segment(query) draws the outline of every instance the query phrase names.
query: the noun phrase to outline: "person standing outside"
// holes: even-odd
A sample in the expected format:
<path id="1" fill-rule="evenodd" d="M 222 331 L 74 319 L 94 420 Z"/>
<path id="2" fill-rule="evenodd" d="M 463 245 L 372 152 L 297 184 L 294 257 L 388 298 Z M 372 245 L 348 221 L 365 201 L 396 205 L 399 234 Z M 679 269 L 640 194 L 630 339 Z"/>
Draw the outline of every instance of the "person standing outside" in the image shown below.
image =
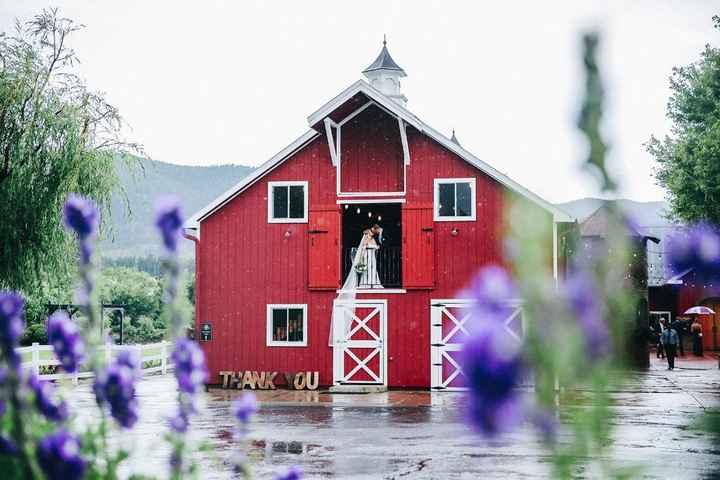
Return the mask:
<path id="1" fill-rule="evenodd" d="M 668 363 L 668 370 L 674 370 L 675 364 L 675 359 L 679 338 L 677 332 L 669 325 L 665 325 L 665 329 L 661 335 L 661 340 Z"/>
<path id="2" fill-rule="evenodd" d="M 675 330 L 676 334 L 677 334 L 678 340 L 677 348 L 680 356 L 684 357 L 685 355 L 683 341 L 683 336 L 685 325 L 684 318 L 682 321 L 680 318 L 676 317 L 674 321 L 671 323 L 670 327 Z"/>
<path id="3" fill-rule="evenodd" d="M 701 357 L 703 356 L 702 333 L 702 327 L 696 316 L 690 328 L 690 332 L 692 337 L 693 349 L 693 354 L 696 356 Z"/>

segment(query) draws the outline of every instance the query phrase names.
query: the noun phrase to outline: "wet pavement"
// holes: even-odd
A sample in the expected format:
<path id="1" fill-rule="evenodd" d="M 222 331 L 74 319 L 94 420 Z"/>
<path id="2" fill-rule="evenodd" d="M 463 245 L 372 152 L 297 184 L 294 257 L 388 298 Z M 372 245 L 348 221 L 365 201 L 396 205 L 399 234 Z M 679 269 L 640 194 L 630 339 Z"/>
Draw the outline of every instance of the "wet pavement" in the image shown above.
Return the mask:
<path id="1" fill-rule="evenodd" d="M 315 392 L 259 391 L 260 410 L 243 447 L 257 478 L 268 478 L 292 465 L 299 465 L 306 471 L 306 478 L 385 478 L 389 479 L 470 478 L 546 478 L 550 476 L 549 459 L 530 426 L 525 426 L 491 446 L 471 434 L 462 418 L 463 393 L 397 392 L 366 394 L 334 394 Z M 638 478 L 699 479 L 720 461 L 720 451 L 714 450 L 704 434 L 690 427 L 706 407 L 720 407 L 720 374 L 716 360 L 688 361 L 680 359 L 677 370 L 667 371 L 664 364 L 654 359 L 651 370 L 632 374 L 623 387 L 611 392 L 616 413 L 612 445 L 607 454 L 615 465 L 643 467 Z M 135 452 L 124 474 L 144 473 L 164 476 L 168 449 L 164 442 L 165 418 L 174 411 L 174 378 L 170 375 L 144 378 L 138 389 L 141 405 L 141 421 L 125 440 Z M 212 454 L 199 459 L 202 465 L 202 478 L 229 478 L 231 456 L 240 448 L 233 440 L 233 422 L 230 412 L 230 402 L 240 391 L 211 389 L 201 416 L 194 420 L 194 440 L 210 442 Z M 79 423 L 91 419 L 93 402 L 89 385 L 78 386 L 72 393 L 73 402 L 80 412 Z M 578 471 L 578 477 L 595 477 L 597 471 Z"/>

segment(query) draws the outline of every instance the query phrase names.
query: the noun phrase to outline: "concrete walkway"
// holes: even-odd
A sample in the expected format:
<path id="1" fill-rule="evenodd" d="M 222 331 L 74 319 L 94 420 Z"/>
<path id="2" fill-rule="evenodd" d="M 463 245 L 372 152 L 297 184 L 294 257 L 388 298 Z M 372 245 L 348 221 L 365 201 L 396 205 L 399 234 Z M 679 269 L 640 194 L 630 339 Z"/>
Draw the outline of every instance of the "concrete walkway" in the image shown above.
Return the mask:
<path id="1" fill-rule="evenodd" d="M 550 476 L 547 453 L 539 443 L 535 431 L 527 425 L 493 444 L 488 444 L 469 432 L 462 415 L 463 393 L 397 392 L 362 394 L 332 394 L 317 392 L 278 391 L 256 391 L 261 406 L 243 448 L 257 478 L 269 478 L 291 465 L 301 465 L 309 478 L 395 479 L 546 478 Z M 720 459 L 720 454 L 709 442 L 705 434 L 690 427 L 707 407 L 720 406 L 720 373 L 715 359 L 679 359 L 676 370 L 668 372 L 662 362 L 653 358 L 650 370 L 632 374 L 625 385 L 611 393 L 616 414 L 609 456 L 616 465 L 643 468 L 637 478 L 701 479 Z M 174 380 L 172 376 L 146 378 L 138 387 L 143 416 L 128 440 L 137 450 L 126 473 L 165 473 L 168 450 L 161 438 L 166 426 L 166 417 L 174 411 Z M 232 439 L 234 426 L 229 403 L 241 392 L 214 389 L 207 396 L 206 408 L 194 422 L 194 439 L 208 441 L 213 447 L 213 454 L 202 458 L 202 478 L 228 478 L 229 460 L 239 447 Z M 82 385 L 74 391 L 74 401 L 81 412 L 90 416 L 93 402 L 89 385 Z M 595 471 L 585 470 L 577 473 L 581 478 L 598 478 Z"/>

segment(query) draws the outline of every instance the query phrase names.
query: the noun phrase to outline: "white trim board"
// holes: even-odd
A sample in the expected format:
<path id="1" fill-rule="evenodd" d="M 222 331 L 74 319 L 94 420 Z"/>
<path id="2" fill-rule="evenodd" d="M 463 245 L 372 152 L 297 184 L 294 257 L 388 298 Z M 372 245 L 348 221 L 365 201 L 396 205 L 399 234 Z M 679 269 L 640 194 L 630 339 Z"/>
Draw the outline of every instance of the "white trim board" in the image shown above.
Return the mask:
<path id="1" fill-rule="evenodd" d="M 392 198 L 388 199 L 380 198 L 375 199 L 340 199 L 335 202 L 339 205 L 348 204 L 383 204 L 402 203 L 406 203 L 406 199 L 402 198 Z"/>
<path id="2" fill-rule="evenodd" d="M 477 200 L 476 199 L 476 177 L 468 178 L 435 178 L 433 181 L 433 220 L 436 222 L 453 222 L 476 221 Z M 470 216 L 441 216 L 439 210 L 440 203 L 439 198 L 439 186 L 443 184 L 457 184 L 460 183 L 467 183 L 470 185 L 471 199 L 471 212 Z M 457 208 L 457 187 L 455 187 L 455 202 Z"/>
<path id="3" fill-rule="evenodd" d="M 271 181 L 266 183 L 268 187 L 267 210 L 267 218 L 268 223 L 279 224 L 302 223 L 308 223 L 308 216 L 309 208 L 308 204 L 309 198 L 309 181 Z M 303 218 L 296 218 L 286 217 L 278 218 L 274 217 L 274 201 L 273 188 L 278 187 L 291 187 L 294 186 L 303 186 L 304 206 Z M 289 189 L 288 192 L 288 215 L 290 215 L 290 200 Z"/>
<path id="4" fill-rule="evenodd" d="M 266 311 L 266 347 L 307 347 L 309 334 L 308 333 L 308 320 L 307 315 L 308 308 L 307 304 L 267 304 Z M 272 314 L 273 310 L 280 310 L 283 309 L 301 309 L 303 312 L 303 342 L 279 341 L 275 341 L 272 339 L 273 335 L 272 328 Z"/>

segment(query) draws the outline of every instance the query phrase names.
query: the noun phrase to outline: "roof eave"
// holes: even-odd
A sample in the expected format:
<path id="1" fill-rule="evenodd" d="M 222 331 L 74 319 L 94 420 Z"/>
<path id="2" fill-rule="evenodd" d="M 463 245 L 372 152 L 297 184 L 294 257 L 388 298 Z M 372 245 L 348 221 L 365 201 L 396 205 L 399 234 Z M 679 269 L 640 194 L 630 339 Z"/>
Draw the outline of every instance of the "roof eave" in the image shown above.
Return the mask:
<path id="1" fill-rule="evenodd" d="M 315 130 L 310 129 L 294 141 L 257 168 L 238 183 L 216 198 L 205 207 L 192 215 L 184 224 L 184 228 L 193 229 L 199 228 L 200 222 L 215 211 L 220 208 L 277 166 L 285 159 L 303 147 L 309 142 L 319 135 Z"/>

